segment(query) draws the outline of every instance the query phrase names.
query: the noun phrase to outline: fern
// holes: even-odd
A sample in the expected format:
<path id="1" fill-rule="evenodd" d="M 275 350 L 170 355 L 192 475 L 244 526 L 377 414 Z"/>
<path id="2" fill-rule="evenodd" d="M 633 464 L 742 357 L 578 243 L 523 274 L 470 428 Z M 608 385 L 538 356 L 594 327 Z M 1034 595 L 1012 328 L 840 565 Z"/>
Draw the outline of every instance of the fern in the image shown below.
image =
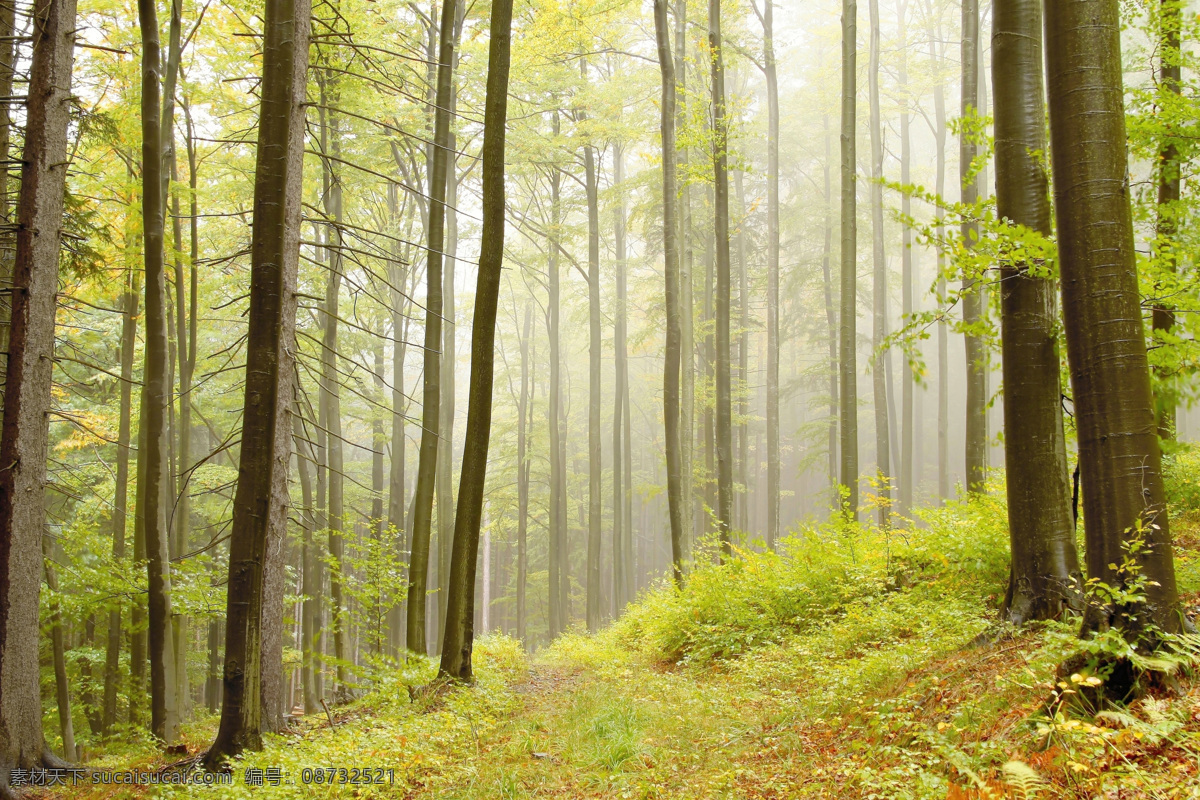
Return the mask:
<path id="1" fill-rule="evenodd" d="M 1030 766 L 1019 760 L 1010 760 L 1003 765 L 1002 770 L 1005 781 L 1008 785 L 1016 789 L 1023 800 L 1028 800 L 1037 796 L 1040 791 L 1043 782 L 1041 776 Z"/>

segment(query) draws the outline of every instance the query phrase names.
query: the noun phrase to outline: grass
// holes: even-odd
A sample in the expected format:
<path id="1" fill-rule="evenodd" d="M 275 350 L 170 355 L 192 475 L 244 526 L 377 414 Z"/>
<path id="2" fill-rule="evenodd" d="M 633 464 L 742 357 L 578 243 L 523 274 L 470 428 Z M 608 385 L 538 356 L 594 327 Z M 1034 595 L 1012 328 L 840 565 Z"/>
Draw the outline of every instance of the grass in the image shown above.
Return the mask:
<path id="1" fill-rule="evenodd" d="M 699 566 L 682 592 L 665 586 L 642 597 L 622 618 L 595 636 L 572 633 L 532 659 L 505 636 L 486 637 L 476 646 L 478 683 L 413 704 L 406 687 L 429 681 L 434 667 L 426 661 L 389 674 L 372 695 L 338 711 L 333 728 L 324 718 L 303 720 L 297 733 L 271 737 L 266 750 L 239 763 L 236 785 L 217 789 L 77 790 L 70 797 L 367 798 L 709 798 L 1200 797 L 1200 685 L 1184 679 L 1175 694 L 1156 693 L 1117 714 L 1074 717 L 1063 699 L 1073 684 L 1056 680 L 1055 669 L 1076 646 L 1074 622 L 1013 631 L 994 624 L 1007 562 L 1002 499 L 994 498 L 922 513 L 920 522 L 890 531 L 847 525 L 811 526 L 786 540 L 783 556 L 747 552 L 729 566 Z M 1179 549 L 1177 567 L 1186 602 L 1195 610 L 1200 588 L 1200 511 L 1173 519 Z M 302 769 L 329 765 L 394 769 L 394 785 L 298 785 Z M 280 767 L 296 784 L 250 788 L 241 782 L 245 767 Z M 132 743 L 105 757 L 103 766 L 153 765 L 156 757 L 144 744 Z M 195 752 L 212 734 L 211 718 L 189 728 L 189 747 Z"/>

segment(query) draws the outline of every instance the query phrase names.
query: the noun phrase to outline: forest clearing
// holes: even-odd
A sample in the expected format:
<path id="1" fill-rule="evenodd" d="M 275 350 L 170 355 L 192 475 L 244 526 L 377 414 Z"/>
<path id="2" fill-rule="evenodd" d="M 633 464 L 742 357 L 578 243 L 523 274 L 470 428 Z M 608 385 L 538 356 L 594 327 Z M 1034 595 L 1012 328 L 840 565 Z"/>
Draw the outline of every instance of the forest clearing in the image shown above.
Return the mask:
<path id="1" fill-rule="evenodd" d="M 259 797 L 1200 798 L 1200 279 L 1200 134 L 1200 12 L 1184 0 L 0 0 L 0 798 Z"/>

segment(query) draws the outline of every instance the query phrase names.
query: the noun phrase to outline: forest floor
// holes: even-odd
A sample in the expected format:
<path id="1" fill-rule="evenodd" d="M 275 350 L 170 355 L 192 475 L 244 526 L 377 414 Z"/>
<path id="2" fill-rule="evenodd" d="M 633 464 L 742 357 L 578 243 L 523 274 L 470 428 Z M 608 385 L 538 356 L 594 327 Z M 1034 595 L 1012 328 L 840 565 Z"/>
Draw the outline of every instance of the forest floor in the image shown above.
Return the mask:
<path id="1" fill-rule="evenodd" d="M 638 646 L 629 624 L 594 636 L 573 633 L 532 658 L 508 637 L 487 637 L 476 645 L 477 684 L 409 700 L 408 687 L 429 680 L 433 665 L 423 663 L 381 679 L 373 692 L 354 704 L 301 718 L 294 733 L 271 738 L 266 751 L 249 755 L 234 771 L 234 785 L 220 788 L 77 788 L 45 797 L 113 798 L 201 796 L 226 798 L 359 797 L 432 798 L 960 798 L 965 797 L 1200 798 L 1200 682 L 1187 678 L 1117 711 L 1082 715 L 1063 702 L 1090 676 L 1056 677 L 1056 667 L 1078 646 L 1073 623 L 1016 631 L 994 625 L 996 596 L 981 596 L 978 579 L 952 565 L 922 572 L 866 599 L 849 601 L 804 629 L 744 650 L 735 657 L 690 661 Z M 1185 601 L 1193 615 L 1200 606 L 1200 514 L 1174 521 Z M 132 745 L 103 755 L 99 767 L 159 769 L 170 759 Z M 328 767 L 391 769 L 386 785 L 322 781 Z M 188 751 L 196 754 L 212 737 L 211 717 L 187 728 Z M 245 768 L 280 769 L 280 785 L 247 786 Z"/>

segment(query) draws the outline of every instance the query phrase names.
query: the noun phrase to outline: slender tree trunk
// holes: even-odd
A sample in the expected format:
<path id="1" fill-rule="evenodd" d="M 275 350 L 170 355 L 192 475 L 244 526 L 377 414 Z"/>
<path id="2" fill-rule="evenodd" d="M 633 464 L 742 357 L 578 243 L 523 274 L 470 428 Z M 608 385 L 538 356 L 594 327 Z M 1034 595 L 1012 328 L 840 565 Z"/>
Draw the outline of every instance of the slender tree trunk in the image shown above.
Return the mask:
<path id="1" fill-rule="evenodd" d="M 282 604 L 272 606 L 269 572 L 282 573 L 282 541 L 287 522 L 288 496 L 287 484 L 293 429 L 289 418 L 294 400 L 293 362 L 297 275 L 303 182 L 304 112 L 310 19 L 308 0 L 268 0 L 264 27 L 262 96 L 256 166 L 251 252 L 251 287 L 245 397 L 238 483 L 234 498 L 227 593 L 224 687 L 220 726 L 203 763 L 210 770 L 245 749 L 261 749 L 261 731 L 272 728 L 270 716 L 275 710 L 271 687 L 263 685 L 262 678 L 271 673 L 265 662 L 269 649 L 267 628 L 282 617 Z"/>
<path id="2" fill-rule="evenodd" d="M 407 282 L 405 263 L 400 257 L 398 242 L 393 242 L 393 257 L 389 266 L 392 344 L 392 399 L 388 502 L 388 525 L 398 533 L 398 545 L 402 562 L 407 562 L 408 539 L 404 516 L 406 483 L 405 388 L 405 364 L 406 344 L 404 340 L 406 299 L 403 290 Z M 397 600 L 391 612 L 390 635 L 393 654 L 397 656 L 404 646 L 404 627 L 403 604 Z M 399 235 L 400 216 L 399 209 L 399 187 L 393 183 L 388 184 L 389 217 L 395 230 L 392 235 Z"/>
<path id="3" fill-rule="evenodd" d="M 114 563 L 123 564 L 125 557 L 125 540 L 128 510 L 129 457 L 131 429 L 131 418 L 134 350 L 136 337 L 139 284 L 137 271 L 131 268 L 126 273 L 126 288 L 122 299 L 123 311 L 121 346 L 121 379 L 116 468 L 112 521 L 112 552 Z M 122 632 L 122 613 L 119 604 L 109 614 L 106 652 L 103 709 L 101 730 L 106 733 L 116 721 L 118 686 L 121 678 L 120 659 Z"/>
<path id="4" fill-rule="evenodd" d="M 681 308 L 677 178 L 678 174 L 676 128 L 677 79 L 675 62 L 672 58 L 666 0 L 654 0 L 655 31 L 661 81 L 660 126 L 661 133 L 665 294 L 667 321 L 664 372 L 665 455 L 667 468 L 668 510 L 672 561 L 672 575 L 677 585 L 683 581 L 686 496 L 682 486 L 687 477 L 682 472 L 680 371 L 691 369 L 691 364 L 684 361 L 681 343 L 681 313 L 690 310 Z M 633 573 L 632 559 L 627 568 Z"/>
<path id="5" fill-rule="evenodd" d="M 590 142 L 584 145 L 588 230 L 589 364 L 588 447 L 589 455 L 586 600 L 586 622 L 589 631 L 597 631 L 600 621 L 600 598 L 602 446 L 600 436 L 601 375 L 601 335 L 598 190 L 594 148 Z M 587 65 L 585 59 L 581 63 L 581 75 L 586 81 Z"/>
<path id="6" fill-rule="evenodd" d="M 9 786 L 10 770 L 31 768 L 43 764 L 60 765 L 45 748 L 39 680 L 39 599 L 42 569 L 42 539 L 46 516 L 44 493 L 54 350 L 54 325 L 67 164 L 67 146 L 76 10 L 75 0 L 41 0 L 34 9 L 34 36 L 17 217 L 11 319 L 0 443 L 0 594 L 0 796 L 15 796 Z"/>
<path id="7" fill-rule="evenodd" d="M 1182 159 L 1173 133 L 1168 132 L 1159 151 L 1158 176 L 1158 194 L 1156 212 L 1156 248 L 1159 269 L 1172 276 L 1178 271 L 1178 261 L 1176 237 L 1180 213 Z M 1182 0 L 1160 0 L 1159 19 L 1159 49 L 1160 53 L 1159 82 L 1161 100 L 1159 114 L 1170 114 L 1167 106 L 1177 104 L 1182 92 L 1181 71 L 1181 46 Z M 1156 421 L 1159 437 L 1164 441 L 1173 441 L 1175 437 L 1176 405 L 1175 390 L 1163 379 L 1155 399 Z M 1152 310 L 1152 333 L 1161 346 L 1169 346 L 1164 342 L 1175 325 L 1175 310 L 1171 301 L 1160 298 Z"/>
<path id="8" fill-rule="evenodd" d="M 779 374 L 780 326 L 779 321 L 780 258 L 779 143 L 779 103 L 773 27 L 773 2 L 765 0 L 762 14 L 764 62 L 768 111 L 767 165 L 767 360 L 766 388 L 767 484 L 767 520 L 766 541 L 768 549 L 774 551 L 780 532 L 780 493 Z M 833 310 L 829 300 L 829 232 L 827 227 L 825 253 L 823 261 L 827 306 L 827 310 Z M 836 363 L 836 351 L 832 349 L 834 321 L 830 318 L 831 363 Z M 829 170 L 827 153 L 825 165 L 826 201 L 828 205 Z M 834 444 L 831 440 L 830 459 L 836 458 Z M 836 373 L 834 373 L 833 393 L 836 394 Z M 831 416 L 836 419 L 836 405 Z"/>
<path id="9" fill-rule="evenodd" d="M 732 407 L 730 369 L 730 258 L 727 157 L 728 153 L 728 121 L 725 101 L 724 68 L 720 0 L 709 0 L 709 43 L 712 61 L 712 84 L 714 139 L 714 212 L 716 260 L 715 312 L 716 380 L 715 437 L 717 469 L 717 498 L 716 519 L 724 557 L 731 555 L 730 538 L 732 523 L 733 484 Z"/>
<path id="10" fill-rule="evenodd" d="M 702 515 L 696 514 L 694 491 L 695 481 L 693 461 L 695 426 L 695 360 L 693 270 L 694 257 L 691 234 L 690 182 L 684 177 L 679 193 L 678 233 L 680 356 L 680 440 L 681 510 L 682 528 L 689 541 L 696 537 L 695 520 Z M 675 89 L 676 109 L 675 124 L 679 175 L 686 176 L 689 159 L 688 148 L 678 144 L 678 132 L 686 129 L 686 81 L 687 75 L 686 0 L 677 0 L 675 11 Z"/>
<path id="11" fill-rule="evenodd" d="M 1143 541 L 1134 556 L 1140 568 L 1136 578 L 1145 579 L 1146 604 L 1131 608 L 1087 605 L 1082 628 L 1086 632 L 1111 624 L 1138 634 L 1150 623 L 1169 633 L 1182 628 L 1163 484 L 1137 278 L 1129 192 L 1121 65 L 1119 4 L 1114 0 L 1084 0 L 1046 5 L 1045 20 L 1050 131 L 1064 319 L 1079 446 L 1088 577 L 1124 587 L 1136 576 L 1111 568 L 1122 563 L 1129 540 Z"/>
<path id="12" fill-rule="evenodd" d="M 615 375 L 613 441 L 613 594 L 613 617 L 619 616 L 629 602 L 627 572 L 631 568 L 625 558 L 625 537 L 632 535 L 625 524 L 627 462 L 629 454 L 623 447 L 625 432 L 629 425 L 629 419 L 624 414 L 628 400 L 629 384 L 627 352 L 626 221 L 623 148 L 618 142 L 613 147 L 613 183 L 617 196 L 614 207 L 615 287 L 616 300 L 614 314 L 614 349 Z"/>
<path id="13" fill-rule="evenodd" d="M 63 758 L 69 761 L 75 761 L 78 756 L 75 743 L 70 698 L 70 689 L 66 669 L 65 647 L 61 607 L 56 573 L 52 566 L 54 553 L 49 536 L 43 534 L 43 570 L 50 595 L 50 627 L 52 658 L 55 680 L 55 695 L 59 721 L 61 738 L 63 743 Z"/>
<path id="14" fill-rule="evenodd" d="M 526 627 L 527 601 L 526 590 L 528 571 L 528 533 L 530 465 L 527 455 L 527 441 L 532 403 L 530 380 L 530 357 L 532 314 L 532 303 L 527 299 L 520 347 L 521 353 L 521 392 L 518 406 L 517 453 L 518 509 L 516 596 L 516 636 L 528 650 Z"/>
<path id="15" fill-rule="evenodd" d="M 131 607 L 129 714 L 129 724 L 143 724 L 143 704 L 147 694 L 145 684 L 147 668 L 148 634 L 146 627 L 146 601 L 139 596 Z M 147 441 L 147 427 L 145 423 L 146 390 L 144 380 L 139 395 L 139 413 L 136 470 L 134 533 L 133 563 L 143 563 L 146 558 L 145 516 L 145 481 L 141 479 L 145 474 L 148 450 Z"/>
<path id="16" fill-rule="evenodd" d="M 315 616 L 315 597 L 317 593 L 315 567 L 317 556 L 314 535 L 316 524 L 310 462 L 314 460 L 303 426 L 302 415 L 298 406 L 292 415 L 297 471 L 302 493 L 301 524 L 302 528 L 301 555 L 301 617 L 300 621 L 301 681 L 305 714 L 316 713 L 320 708 L 314 675 L 317 665 L 314 652 L 317 642 L 317 620 Z"/>
<path id="17" fill-rule="evenodd" d="M 167 382 L 168 352 L 164 235 L 163 157 L 160 112 L 160 47 L 156 7 L 152 0 L 139 0 L 139 21 L 142 37 L 142 147 L 146 333 L 143 417 L 146 435 L 145 473 L 139 473 L 139 483 L 144 483 L 144 517 L 148 578 L 151 731 L 169 744 L 178 737 L 178 699 L 175 695 L 175 654 L 169 631 L 172 619 L 168 513 L 172 501 L 168 496 L 169 471 L 167 417 L 170 401 L 170 388 Z"/>
<path id="18" fill-rule="evenodd" d="M 1017 624 L 1039 619 L 1057 618 L 1070 609 L 1079 610 L 1081 581 L 1077 556 L 1061 404 L 1060 361 L 1057 343 L 1054 285 L 1050 279 L 1029 273 L 1030 263 L 1001 263 L 1001 324 L 1003 359 L 1005 446 L 1007 497 L 1012 560 L 1009 585 L 1001 614 Z M 992 70 L 995 87 L 996 186 L 999 216 L 1049 237 L 1052 231 L 1048 180 L 1039 154 L 1046 152 L 1041 40 L 1041 3 L 1037 0 L 1001 0 L 993 5 Z"/>
<path id="19" fill-rule="evenodd" d="M 822 260 L 823 290 L 828 333 L 829 369 L 828 471 L 832 493 L 831 508 L 836 509 L 841 505 L 839 471 L 839 437 L 838 422 L 839 418 L 838 323 L 837 312 L 834 305 L 832 271 L 833 203 L 831 180 L 831 140 L 828 115 L 823 120 L 825 155 L 823 162 L 823 185 L 825 206 L 824 237 Z"/>
<path id="20" fill-rule="evenodd" d="M 429 226 L 427 232 L 427 285 L 421 442 L 419 452 L 417 482 L 413 499 L 411 552 L 406 633 L 408 650 L 421 654 L 427 653 L 426 630 L 426 605 L 433 501 L 440 434 L 441 394 L 441 363 L 443 296 L 442 278 L 448 162 L 450 134 L 450 112 L 455 44 L 454 30 L 456 0 L 444 0 L 441 13 L 430 188 Z"/>
<path id="21" fill-rule="evenodd" d="M 977 276 L 964 274 L 962 290 L 963 321 L 966 331 L 964 336 L 966 356 L 966 436 L 965 441 L 967 488 L 970 493 L 981 493 L 985 490 L 987 437 L 986 418 L 986 353 L 982 336 L 975 328 L 983 322 L 984 309 Z M 961 54 L 962 76 L 961 111 L 963 122 L 978 117 L 979 57 L 979 15 L 978 0 L 962 0 L 962 43 Z M 968 207 L 978 199 L 978 179 L 970 172 L 978 151 L 970 125 L 965 125 L 960 134 L 960 170 L 962 201 Z M 978 241 L 979 225 L 969 218 L 961 226 L 962 242 L 965 249 L 972 249 Z"/>
<path id="22" fill-rule="evenodd" d="M 449 586 L 446 631 L 439 674 L 461 681 L 472 680 L 473 614 L 475 579 L 491 423 L 496 318 L 502 274 L 505 206 L 504 163 L 512 0 L 493 0 L 491 16 L 483 149 L 483 224 L 472 336 L 472 361 L 466 435 Z"/>
<path id="23" fill-rule="evenodd" d="M 849 518 L 857 520 L 859 499 L 858 476 L 857 379 L 856 328 L 857 268 L 856 245 L 857 230 L 856 173 L 856 102 L 857 84 L 856 61 L 857 46 L 856 33 L 857 0 L 843 0 L 842 31 L 842 70 L 841 153 L 840 272 L 840 393 L 840 479 L 843 511 Z"/>
<path id="24" fill-rule="evenodd" d="M 906 518 L 911 514 L 916 479 L 914 473 L 914 401 L 916 385 L 911 360 L 906 356 L 903 363 L 902 406 L 900 425 L 902 433 L 899 470 L 899 513 Z M 898 7 L 899 77 L 901 100 L 900 138 L 901 184 L 905 186 L 911 185 L 911 142 L 910 127 L 911 121 L 907 58 L 907 22 L 908 0 L 902 0 Z M 914 271 L 912 245 L 912 231 L 908 223 L 902 223 L 902 315 L 906 321 L 913 313 Z M 911 217 L 911 196 L 904 191 L 901 195 L 901 214 L 904 219 Z"/>
<path id="25" fill-rule="evenodd" d="M 938 498 L 944 503 L 950 495 L 949 448 L 949 377 L 948 354 L 948 326 L 944 314 L 939 316 L 936 333 L 938 382 L 937 397 L 938 406 L 937 423 Z M 938 197 L 945 198 L 946 153 L 947 129 L 945 91 L 943 83 L 939 80 L 934 84 L 934 132 L 936 147 L 936 165 L 935 190 Z M 933 26 L 932 0 L 927 12 L 930 60 L 940 67 L 944 60 L 944 48 L 938 51 L 936 43 L 941 37 L 940 27 Z M 937 296 L 941 305 L 947 296 L 946 273 L 946 260 L 943 248 L 937 248 Z M 944 211 L 940 204 L 935 210 L 935 230 L 938 241 L 942 241 L 944 233 Z"/>
<path id="26" fill-rule="evenodd" d="M 565 454 L 565 423 L 562 406 L 560 337 L 560 304 L 559 237 L 561 173 L 554 167 L 550 174 L 551 192 L 551 219 L 548 265 L 548 299 L 547 318 L 550 358 L 549 434 L 550 444 L 550 527 L 548 548 L 549 606 L 549 637 L 552 639 L 565 630 L 567 622 L 567 598 L 569 578 L 566 568 L 567 528 Z M 554 137 L 559 135 L 559 119 L 556 111 L 552 116 Z"/>
<path id="27" fill-rule="evenodd" d="M 872 177 L 871 198 L 873 258 L 873 310 L 872 345 L 876 359 L 872 366 L 873 394 L 876 447 L 876 474 L 879 484 L 876 490 L 882 501 L 878 511 L 880 525 L 887 525 L 890 511 L 891 481 L 886 363 L 890 356 L 881 349 L 886 335 L 886 313 L 887 267 L 884 246 L 883 215 L 883 153 L 879 87 L 880 57 L 880 26 L 878 0 L 869 0 L 870 33 L 869 80 L 870 128 Z"/>
<path id="28" fill-rule="evenodd" d="M 744 533 L 748 531 L 748 510 L 751 499 L 750 489 L 749 442 L 749 396 L 750 390 L 749 367 L 749 280 L 745 228 L 748 223 L 748 209 L 745 199 L 743 171 L 739 170 L 734 173 L 734 182 L 739 218 L 736 230 L 738 265 L 738 370 L 736 444 L 735 501 L 737 528 Z"/>
<path id="29" fill-rule="evenodd" d="M 346 614 L 343 592 L 345 504 L 344 499 L 344 451 L 341 427 L 338 337 L 340 288 L 343 269 L 343 209 L 340 165 L 326 162 L 328 181 L 325 199 L 325 212 L 332 225 L 327 224 L 326 245 L 329 267 L 324 303 L 320 402 L 323 407 L 322 423 L 327 432 L 328 505 L 326 523 L 328 531 L 330 610 L 336 681 L 335 694 L 343 699 L 347 688 Z M 336 159 L 340 153 L 340 136 L 338 119 L 333 113 L 322 110 L 322 154 L 331 152 Z"/>

